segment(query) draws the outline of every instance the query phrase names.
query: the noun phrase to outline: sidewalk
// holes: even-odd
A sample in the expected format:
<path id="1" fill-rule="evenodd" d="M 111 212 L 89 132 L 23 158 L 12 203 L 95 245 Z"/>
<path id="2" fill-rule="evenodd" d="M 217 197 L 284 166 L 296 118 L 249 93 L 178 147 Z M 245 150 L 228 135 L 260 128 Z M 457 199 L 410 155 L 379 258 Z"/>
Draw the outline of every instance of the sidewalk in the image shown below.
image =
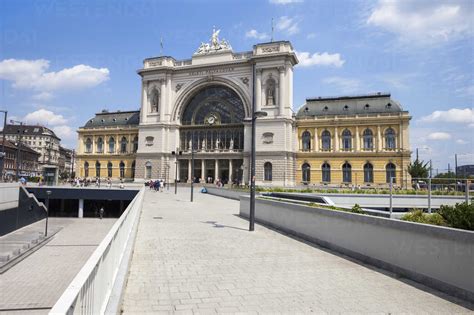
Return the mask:
<path id="1" fill-rule="evenodd" d="M 276 313 L 339 313 L 343 312 L 376 313 L 469 313 L 469 309 L 451 301 L 445 295 L 404 279 L 398 280 L 389 274 L 360 264 L 315 246 L 299 241 L 258 225 L 255 232 L 247 232 L 249 222 L 238 217 L 239 202 L 196 192 L 194 202 L 189 203 L 189 189 L 180 188 L 178 196 L 170 192 L 159 193 L 148 191 L 146 193 L 127 284 L 121 308 L 125 314 L 152 313 Z"/>

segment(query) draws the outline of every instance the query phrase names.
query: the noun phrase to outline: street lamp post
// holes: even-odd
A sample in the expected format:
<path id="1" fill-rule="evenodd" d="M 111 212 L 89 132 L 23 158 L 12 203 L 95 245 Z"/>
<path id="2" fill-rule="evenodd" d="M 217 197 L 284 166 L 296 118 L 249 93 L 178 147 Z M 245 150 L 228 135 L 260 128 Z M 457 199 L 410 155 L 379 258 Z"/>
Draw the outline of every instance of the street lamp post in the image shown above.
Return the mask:
<path id="1" fill-rule="evenodd" d="M 177 194 L 177 185 L 178 167 L 178 156 L 182 155 L 182 151 L 179 151 L 179 148 L 176 148 L 176 151 L 172 151 L 172 155 L 175 155 L 175 177 L 174 181 L 175 187 L 175 194 Z"/>
<path id="2" fill-rule="evenodd" d="M 249 225 L 249 231 L 254 231 L 255 215 L 255 172 L 256 150 L 256 118 L 263 117 L 267 116 L 267 113 L 263 111 L 256 111 L 255 89 L 255 64 L 253 64 L 253 69 L 252 80 L 253 84 L 252 103 L 252 109 L 251 126 L 252 130 L 251 135 L 251 163 L 250 186 L 250 202 Z"/>
<path id="3" fill-rule="evenodd" d="M 47 237 L 48 227 L 49 209 L 49 199 L 52 192 L 49 190 L 47 190 L 46 193 L 47 197 L 46 198 L 46 216 L 45 233 L 45 238 Z"/>
<path id="4" fill-rule="evenodd" d="M 6 156 L 5 143 L 6 139 L 6 131 L 7 117 L 7 113 L 9 113 L 5 110 L 0 110 L 0 112 L 4 113 L 3 135 L 2 140 L 2 151 L 1 158 L 2 156 L 2 161 L 0 164 L 0 178 L 3 182 L 3 175 L 4 167 Z"/>
<path id="5" fill-rule="evenodd" d="M 194 143 L 194 131 L 192 134 L 191 152 L 191 161 L 192 159 L 191 168 L 191 190 L 190 201 L 193 202 L 193 194 L 194 188 L 193 190 L 194 180 Z"/>

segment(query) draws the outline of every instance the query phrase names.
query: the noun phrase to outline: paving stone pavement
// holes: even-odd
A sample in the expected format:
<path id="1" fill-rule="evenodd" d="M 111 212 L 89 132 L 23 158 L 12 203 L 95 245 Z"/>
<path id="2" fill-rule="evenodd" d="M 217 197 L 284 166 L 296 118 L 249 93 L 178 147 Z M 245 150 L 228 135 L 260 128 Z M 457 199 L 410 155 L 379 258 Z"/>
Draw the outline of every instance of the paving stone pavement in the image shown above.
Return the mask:
<path id="1" fill-rule="evenodd" d="M 122 302 L 122 310 L 125 314 L 164 313 L 214 314 L 219 313 L 430 313 L 469 313 L 470 304 L 460 301 L 406 280 L 402 281 L 385 272 L 360 264 L 318 247 L 292 238 L 258 225 L 255 232 L 247 232 L 249 222 L 238 217 L 239 202 L 196 192 L 194 203 L 189 202 L 189 189 L 181 188 L 177 196 L 172 192 L 146 192 L 127 284 Z"/>
<path id="2" fill-rule="evenodd" d="M 81 219 L 73 218 L 50 218 L 49 223 L 52 229 L 61 229 L 48 243 L 0 276 L 0 314 L 45 314 L 53 306 L 112 226 L 116 219 L 105 219 L 85 218 Z"/>

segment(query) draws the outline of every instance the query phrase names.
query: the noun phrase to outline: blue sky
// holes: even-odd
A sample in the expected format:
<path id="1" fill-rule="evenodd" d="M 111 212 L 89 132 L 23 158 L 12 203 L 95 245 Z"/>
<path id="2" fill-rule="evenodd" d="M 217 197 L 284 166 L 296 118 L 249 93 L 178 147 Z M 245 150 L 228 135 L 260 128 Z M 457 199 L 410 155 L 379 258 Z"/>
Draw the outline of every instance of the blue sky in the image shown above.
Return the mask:
<path id="1" fill-rule="evenodd" d="M 11 116 L 19 120 L 46 124 L 57 132 L 67 147 L 76 146 L 76 129 L 101 109 L 117 110 L 138 109 L 140 105 L 140 79 L 135 71 L 141 67 L 143 58 L 160 55 L 160 36 L 164 43 L 163 53 L 179 59 L 189 59 L 201 41 L 207 41 L 214 25 L 221 30 L 221 35 L 232 44 L 234 51 L 251 50 L 253 43 L 269 41 L 271 32 L 271 20 L 274 19 L 274 40 L 291 40 L 300 60 L 294 76 L 294 104 L 297 109 L 307 97 L 361 94 L 380 91 L 389 92 L 411 113 L 411 144 L 413 150 L 418 147 L 422 158 L 433 160 L 434 168 L 444 172 L 448 163 L 454 164 L 454 152 L 459 154 L 459 164 L 474 163 L 474 76 L 474 1 L 468 1 L 344 1 L 273 0 L 249 1 L 15 1 L 0 0 L 0 108 L 6 108 Z"/>

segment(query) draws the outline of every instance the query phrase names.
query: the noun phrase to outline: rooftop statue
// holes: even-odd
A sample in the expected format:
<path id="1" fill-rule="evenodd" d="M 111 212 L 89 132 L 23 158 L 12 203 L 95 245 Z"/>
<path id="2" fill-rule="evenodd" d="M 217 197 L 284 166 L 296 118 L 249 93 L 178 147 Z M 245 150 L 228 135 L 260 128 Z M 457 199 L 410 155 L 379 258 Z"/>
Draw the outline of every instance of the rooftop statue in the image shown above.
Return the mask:
<path id="1" fill-rule="evenodd" d="M 205 54 L 226 50 L 232 50 L 231 46 L 225 39 L 219 40 L 219 37 L 220 29 L 216 31 L 213 27 L 213 32 L 211 37 L 210 39 L 210 43 L 207 43 L 201 42 L 201 44 L 195 53 L 196 54 Z"/>

